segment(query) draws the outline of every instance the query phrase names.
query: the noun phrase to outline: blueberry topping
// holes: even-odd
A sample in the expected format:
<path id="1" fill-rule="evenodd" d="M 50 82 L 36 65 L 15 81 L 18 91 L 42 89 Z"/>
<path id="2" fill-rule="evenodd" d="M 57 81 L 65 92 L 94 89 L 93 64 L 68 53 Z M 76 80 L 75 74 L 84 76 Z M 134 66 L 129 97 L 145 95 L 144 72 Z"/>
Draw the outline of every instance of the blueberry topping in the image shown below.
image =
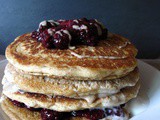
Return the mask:
<path id="1" fill-rule="evenodd" d="M 53 36 L 51 36 L 49 35 L 47 30 L 46 30 L 41 33 L 39 39 L 38 37 L 38 41 L 42 42 L 43 46 L 45 46 L 47 48 L 54 48 L 54 43 L 53 45 L 54 40 Z"/>
<path id="2" fill-rule="evenodd" d="M 112 109 L 108 108 L 105 109 L 105 114 L 108 116 L 112 115 L 113 113 Z"/>
<path id="3" fill-rule="evenodd" d="M 27 109 L 31 111 L 35 111 L 38 112 L 42 110 L 42 108 L 35 108 L 26 106 Z"/>
<path id="4" fill-rule="evenodd" d="M 42 120 L 62 120 L 63 116 L 63 113 L 51 110 L 46 109 L 42 109 L 41 112 L 41 114 Z"/>
<path id="5" fill-rule="evenodd" d="M 100 23 L 96 20 L 95 19 L 91 19 L 81 18 L 83 19 L 65 20 L 59 20 L 55 21 L 51 20 L 41 22 L 37 31 L 33 31 L 31 37 L 37 39 L 37 41 L 42 42 L 43 46 L 47 48 L 66 49 L 71 45 L 75 45 L 73 46 L 80 45 L 95 46 L 97 45 L 99 40 L 106 39 L 107 37 L 108 30 Z M 67 34 L 63 31 L 66 31 L 66 29 L 68 33 Z"/>
<path id="6" fill-rule="evenodd" d="M 12 102 L 15 106 L 23 108 L 27 106 L 23 103 L 21 103 L 15 100 L 11 100 Z"/>
<path id="7" fill-rule="evenodd" d="M 34 38 L 38 39 L 39 38 L 40 32 L 36 31 L 33 31 L 31 35 L 32 38 Z"/>
<path id="8" fill-rule="evenodd" d="M 59 30 L 61 31 L 57 31 L 54 35 L 53 38 L 54 36 L 54 46 L 59 49 L 67 49 L 69 45 L 70 41 L 70 39 L 71 39 L 69 34 L 71 34 L 66 30 Z"/>
<path id="9" fill-rule="evenodd" d="M 85 109 L 87 110 L 73 111 L 72 114 L 74 116 L 83 117 L 87 118 L 91 120 L 96 120 L 101 119 L 105 117 L 104 111 L 100 109 L 91 109 L 93 110 Z"/>
<path id="10" fill-rule="evenodd" d="M 115 115 L 118 116 L 124 117 L 124 113 L 122 108 L 120 107 L 114 107 L 113 110 Z"/>

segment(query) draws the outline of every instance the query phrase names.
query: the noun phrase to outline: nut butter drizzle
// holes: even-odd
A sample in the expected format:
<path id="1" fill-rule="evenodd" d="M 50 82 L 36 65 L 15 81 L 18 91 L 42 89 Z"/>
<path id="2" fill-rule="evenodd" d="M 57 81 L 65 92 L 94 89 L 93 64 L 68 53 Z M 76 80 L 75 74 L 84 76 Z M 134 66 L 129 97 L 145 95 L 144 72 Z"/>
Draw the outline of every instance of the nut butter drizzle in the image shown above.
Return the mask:
<path id="1" fill-rule="evenodd" d="M 76 57 L 81 59 L 82 58 L 87 58 L 98 59 L 96 58 L 105 59 L 123 59 L 128 57 L 126 56 L 121 56 L 123 57 L 115 56 L 94 56 L 84 55 L 80 55 L 72 51 L 71 50 L 71 55 L 72 55 Z"/>
<path id="2" fill-rule="evenodd" d="M 117 59 L 124 59 L 128 57 L 126 56 L 121 56 L 123 57 L 115 56 L 96 56 L 82 55 L 78 54 L 72 51 L 71 50 L 71 55 L 75 56 L 76 57 L 81 59 L 82 58 L 87 58 L 98 59 L 96 58 L 105 59 L 114 59 L 112 60 Z M 131 42 L 127 41 L 122 45 L 118 46 L 119 49 L 125 48 L 128 44 L 131 44 Z M 110 45 L 110 44 L 109 43 L 109 45 Z"/>
<path id="3" fill-rule="evenodd" d="M 127 41 L 122 45 L 118 46 L 119 49 L 121 49 L 125 47 L 129 44 L 131 44 L 131 42 Z"/>

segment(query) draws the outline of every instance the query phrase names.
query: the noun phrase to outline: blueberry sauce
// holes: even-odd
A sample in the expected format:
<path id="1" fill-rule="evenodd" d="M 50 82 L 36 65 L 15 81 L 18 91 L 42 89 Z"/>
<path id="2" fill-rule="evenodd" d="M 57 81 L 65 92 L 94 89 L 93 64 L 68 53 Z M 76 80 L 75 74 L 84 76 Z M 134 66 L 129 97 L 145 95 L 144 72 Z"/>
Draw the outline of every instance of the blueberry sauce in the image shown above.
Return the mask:
<path id="1" fill-rule="evenodd" d="M 83 19 L 66 20 L 62 20 L 52 21 L 54 20 L 42 21 L 39 25 L 39 26 L 38 30 L 32 32 L 31 37 L 42 43 L 44 47 L 48 48 L 57 49 L 66 49 L 70 47 L 68 46 L 84 45 L 91 46 L 95 46 L 97 45 L 99 40 L 106 39 L 108 30 L 99 22 L 95 19 L 91 19 L 81 18 Z"/>
<path id="2" fill-rule="evenodd" d="M 31 111 L 33 111 L 40 112 L 42 120 L 63 120 L 67 118 L 74 117 L 84 117 L 90 120 L 98 120 L 104 118 L 108 116 L 115 116 L 113 115 L 120 117 L 125 117 L 125 116 L 124 112 L 122 108 L 124 107 L 124 105 L 120 105 L 119 107 L 108 108 L 102 109 L 88 109 L 75 111 L 69 112 L 60 112 L 52 110 L 40 108 L 34 108 L 26 106 L 24 103 L 21 103 L 17 101 L 13 100 L 10 99 L 11 102 L 15 105 L 22 108 L 26 108 Z"/>
<path id="3" fill-rule="evenodd" d="M 64 116 L 65 117 L 63 113 L 61 112 L 59 112 L 51 110 L 46 109 L 42 109 L 41 112 L 41 116 L 42 120 L 63 120 Z"/>

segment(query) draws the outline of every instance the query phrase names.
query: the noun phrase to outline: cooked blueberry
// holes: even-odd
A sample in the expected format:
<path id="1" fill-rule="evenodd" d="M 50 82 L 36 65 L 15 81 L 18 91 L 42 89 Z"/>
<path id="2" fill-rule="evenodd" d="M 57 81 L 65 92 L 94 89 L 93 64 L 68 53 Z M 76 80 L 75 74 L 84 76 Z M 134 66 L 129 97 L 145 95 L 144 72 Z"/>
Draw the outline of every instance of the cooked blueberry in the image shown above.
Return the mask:
<path id="1" fill-rule="evenodd" d="M 51 110 L 46 109 L 42 109 L 41 112 L 41 114 L 42 120 L 62 120 L 63 116 L 63 113 Z"/>
<path id="2" fill-rule="evenodd" d="M 49 36 L 50 37 L 46 36 L 44 39 L 43 41 L 42 39 L 42 43 L 44 47 L 49 48 L 54 48 L 54 46 L 53 41 L 54 41 L 53 37 Z"/>
<path id="3" fill-rule="evenodd" d="M 102 30 L 102 36 L 100 36 L 100 39 L 106 39 L 108 35 L 108 30 L 106 28 Z"/>
<path id="4" fill-rule="evenodd" d="M 57 31 L 54 35 L 54 46 L 59 49 L 67 49 L 69 45 L 71 37 L 70 39 L 70 33 L 66 30 L 59 30 L 61 31 Z"/>
<path id="5" fill-rule="evenodd" d="M 83 30 L 79 31 L 79 39 L 83 40 L 81 41 L 84 42 L 82 41 L 89 38 L 89 35 L 88 35 L 86 30 Z"/>
<path id="6" fill-rule="evenodd" d="M 53 28 L 57 27 L 59 23 L 58 23 L 54 21 L 50 20 L 48 21 L 44 21 L 40 23 L 38 30 L 40 33 L 46 30 L 47 29 Z"/>
<path id="7" fill-rule="evenodd" d="M 110 108 L 106 108 L 105 110 L 105 114 L 108 116 L 112 115 L 113 114 L 113 110 Z"/>
<path id="8" fill-rule="evenodd" d="M 37 36 L 37 31 L 33 31 L 31 35 L 32 38 L 36 38 Z"/>
<path id="9" fill-rule="evenodd" d="M 90 113 L 89 109 L 85 109 L 85 110 L 74 111 L 71 113 L 73 117 L 74 115 L 76 117 L 77 116 L 82 117 L 86 117 L 90 115 Z"/>
<path id="10" fill-rule="evenodd" d="M 97 41 L 98 42 L 96 38 L 95 37 L 91 37 L 87 39 L 86 38 L 85 44 L 89 46 L 93 46 L 97 45 Z"/>
<path id="11" fill-rule="evenodd" d="M 35 108 L 26 106 L 27 109 L 31 111 L 37 111 L 38 112 L 42 110 L 42 108 Z"/>
<path id="12" fill-rule="evenodd" d="M 44 47 L 49 48 L 54 48 L 54 46 L 53 41 L 54 43 L 54 38 L 49 34 L 47 33 L 49 32 L 45 31 L 41 33 L 39 38 L 38 41 L 41 41 Z"/>
<path id="13" fill-rule="evenodd" d="M 60 22 L 60 26 L 66 26 L 67 28 L 69 20 L 65 20 Z"/>
<path id="14" fill-rule="evenodd" d="M 23 108 L 27 106 L 23 103 L 19 102 L 15 100 L 11 100 L 13 104 L 17 106 Z"/>
<path id="15" fill-rule="evenodd" d="M 97 37 L 98 35 L 98 30 L 96 25 L 95 24 L 91 24 L 89 27 L 89 31 L 88 31 L 91 36 L 93 36 Z"/>
<path id="16" fill-rule="evenodd" d="M 80 32 L 76 30 L 71 29 L 70 31 L 72 38 L 71 42 L 69 43 L 73 46 L 80 45 L 82 44 L 82 41 L 79 36 Z"/>
<path id="17" fill-rule="evenodd" d="M 68 28 L 70 28 L 75 24 L 77 23 L 73 20 L 64 20 L 66 21 L 62 21 L 60 24 L 60 26 L 64 26 Z"/>
<path id="18" fill-rule="evenodd" d="M 41 33 L 37 31 L 33 31 L 31 35 L 32 39 L 33 38 L 39 39 L 38 38 L 40 34 Z"/>
<path id="19" fill-rule="evenodd" d="M 96 120 L 101 119 L 105 117 L 104 111 L 99 109 L 93 109 L 95 110 L 90 110 L 90 112 L 91 112 L 89 117 L 86 117 L 92 120 Z"/>
<path id="20" fill-rule="evenodd" d="M 113 110 L 114 115 L 123 117 L 124 115 L 123 109 L 120 107 L 114 107 Z"/>
<path id="21" fill-rule="evenodd" d="M 100 109 L 93 109 L 91 110 L 87 109 L 85 110 L 81 110 L 72 112 L 73 117 L 74 116 L 85 117 L 88 119 L 92 120 L 96 120 L 101 119 L 105 117 L 104 111 Z"/>
<path id="22" fill-rule="evenodd" d="M 67 28 L 65 25 L 60 25 L 56 27 L 55 26 L 55 31 L 63 30 Z"/>

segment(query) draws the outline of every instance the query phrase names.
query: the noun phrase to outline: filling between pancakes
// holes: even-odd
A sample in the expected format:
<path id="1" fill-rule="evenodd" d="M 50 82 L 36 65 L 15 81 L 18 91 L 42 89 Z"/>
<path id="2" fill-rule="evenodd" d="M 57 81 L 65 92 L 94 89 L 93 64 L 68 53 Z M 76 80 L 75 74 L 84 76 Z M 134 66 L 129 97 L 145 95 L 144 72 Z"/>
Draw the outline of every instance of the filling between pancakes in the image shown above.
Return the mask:
<path id="1" fill-rule="evenodd" d="M 30 111 L 33 112 L 39 112 L 41 116 L 42 120 L 46 120 L 47 117 L 47 120 L 61 120 L 65 119 L 69 120 L 70 118 L 77 117 L 89 119 L 94 120 L 106 120 L 110 118 L 110 119 L 119 120 L 126 120 L 128 119 L 128 115 L 125 110 L 124 108 L 125 106 L 124 104 L 116 107 L 108 108 L 99 108 L 85 109 L 76 111 L 64 112 L 60 112 L 52 110 L 41 108 L 36 108 L 30 107 L 26 105 L 25 104 L 11 99 L 5 96 L 2 96 L 3 100 L 1 102 L 5 101 L 9 102 L 12 106 L 10 106 L 11 108 L 14 105 L 21 109 L 25 109 Z"/>

